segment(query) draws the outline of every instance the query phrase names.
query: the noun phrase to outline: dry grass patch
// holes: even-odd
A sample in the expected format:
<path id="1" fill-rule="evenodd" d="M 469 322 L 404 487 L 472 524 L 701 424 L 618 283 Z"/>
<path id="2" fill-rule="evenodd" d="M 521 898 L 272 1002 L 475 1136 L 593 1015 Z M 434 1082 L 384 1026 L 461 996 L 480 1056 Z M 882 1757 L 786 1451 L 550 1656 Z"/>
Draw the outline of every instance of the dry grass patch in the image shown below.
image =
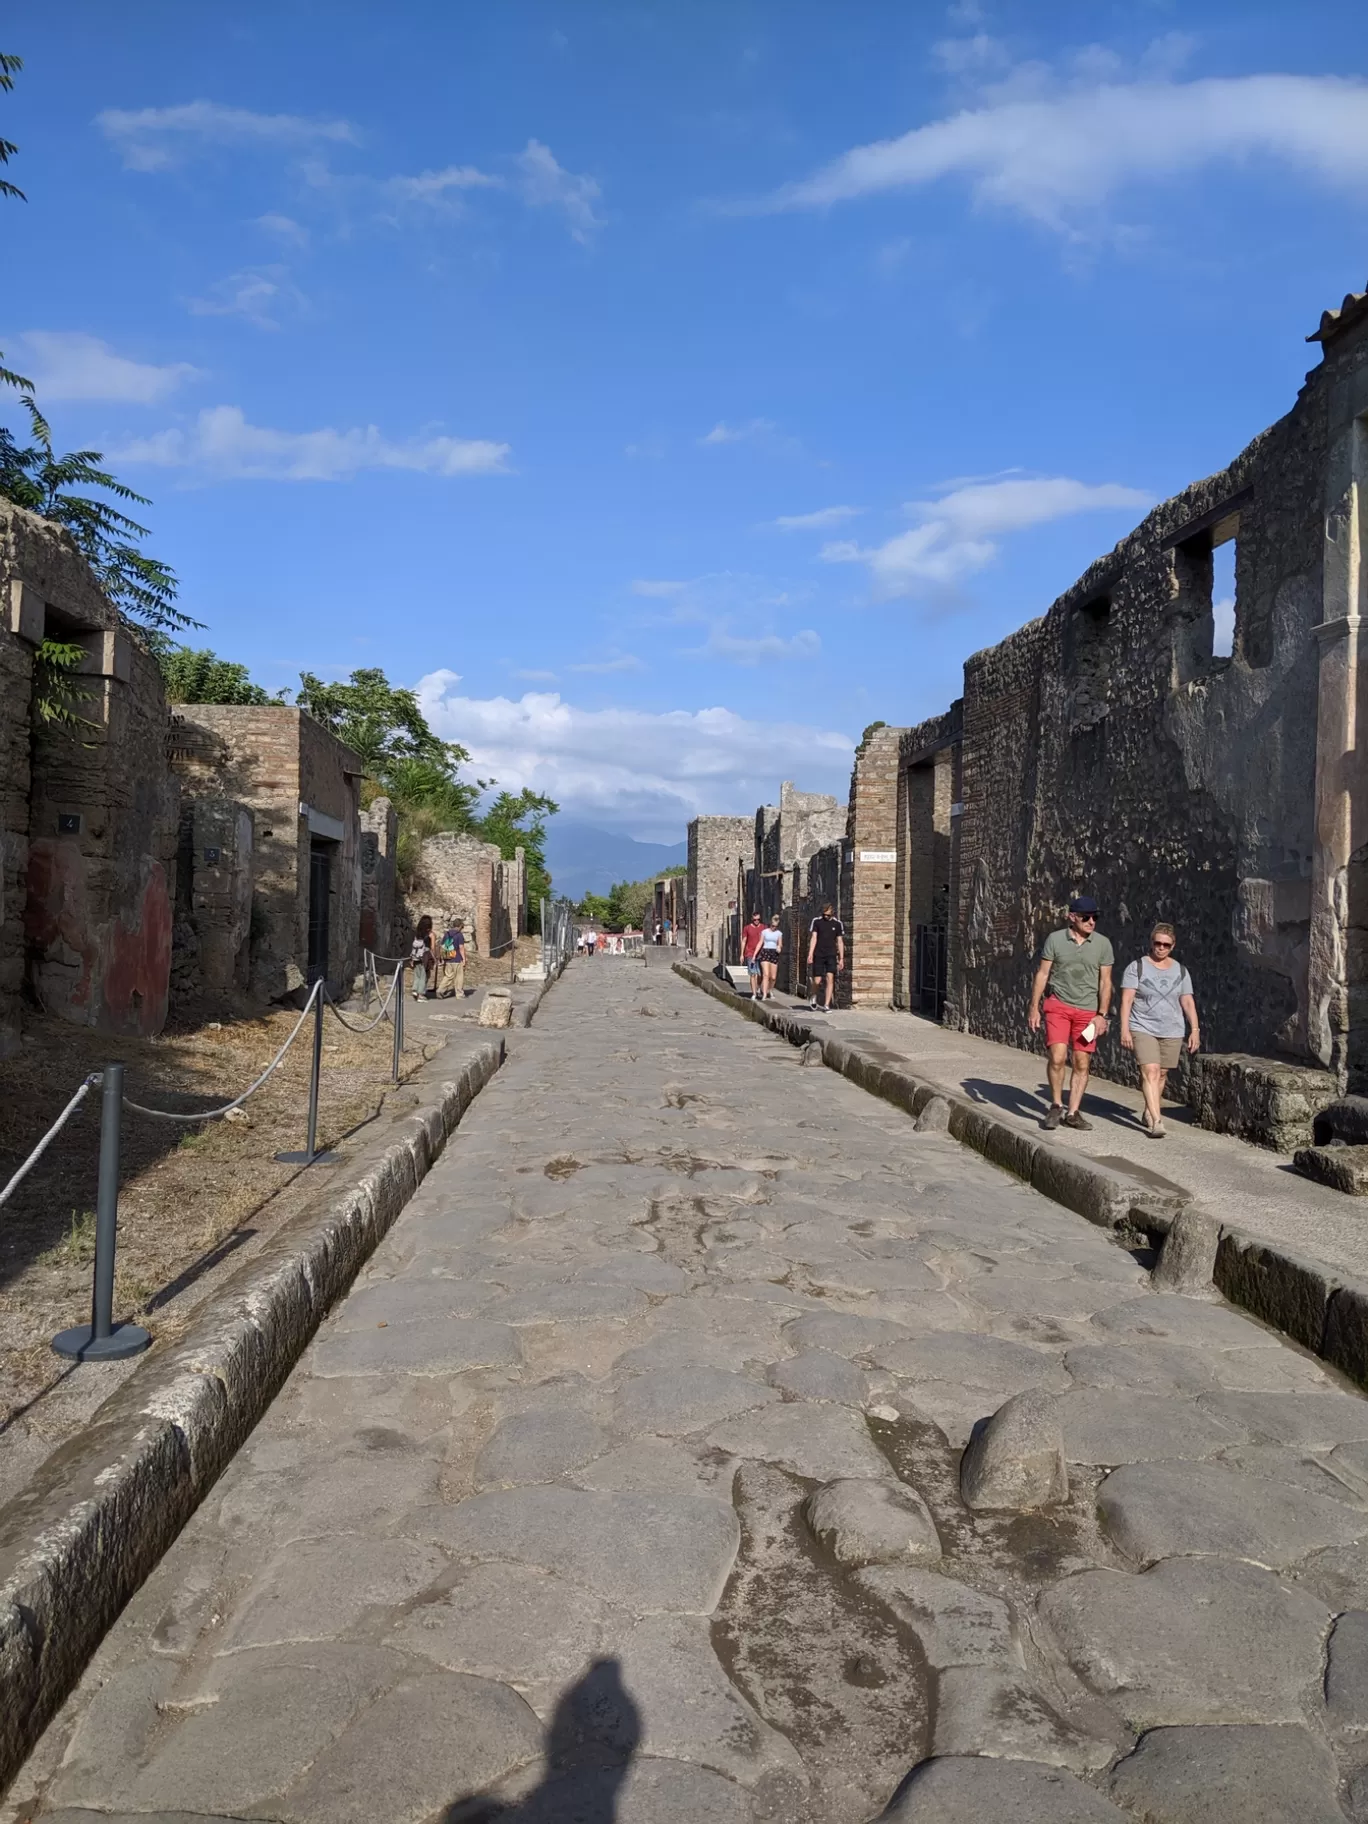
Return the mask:
<path id="1" fill-rule="evenodd" d="M 273 1153 L 305 1146 L 311 1032 L 307 1022 L 283 1064 L 244 1108 L 245 1119 L 184 1127 L 124 1111 L 115 1319 L 138 1318 L 162 1341 L 183 1329 L 185 1294 L 217 1264 L 270 1231 L 272 1216 L 262 1208 L 300 1173 L 300 1167 L 276 1164 Z M 19 1410 L 29 1408 L 29 1426 L 42 1424 L 35 1402 L 66 1366 L 48 1347 L 57 1329 L 89 1319 L 99 1132 L 98 1087 L 0 1213 L 0 1428 Z M 267 1065 L 299 1016 L 284 1010 L 255 1018 L 206 1024 L 150 1040 L 116 1040 L 51 1018 L 32 1021 L 19 1056 L 0 1065 L 0 1184 L 36 1144 L 84 1075 L 111 1061 L 125 1063 L 127 1095 L 148 1105 L 187 1109 L 232 1099 Z M 318 1144 L 334 1145 L 376 1114 L 390 1085 L 392 1029 L 385 1023 L 366 1036 L 351 1034 L 329 1016 L 325 1030 Z M 413 1034 L 403 1057 L 408 1076 L 439 1048 Z"/>

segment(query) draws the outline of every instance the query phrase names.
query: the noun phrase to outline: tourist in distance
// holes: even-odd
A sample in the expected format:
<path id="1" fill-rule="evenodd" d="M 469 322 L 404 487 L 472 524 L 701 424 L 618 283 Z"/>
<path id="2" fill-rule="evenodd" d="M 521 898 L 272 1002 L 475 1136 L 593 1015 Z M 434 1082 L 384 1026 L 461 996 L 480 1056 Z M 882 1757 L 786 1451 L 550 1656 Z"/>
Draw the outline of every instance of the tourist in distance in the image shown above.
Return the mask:
<path id="1" fill-rule="evenodd" d="M 811 921 L 807 961 L 811 1008 L 831 1012 L 833 1005 L 837 972 L 844 968 L 844 925 L 835 915 L 834 906 L 829 902 L 823 904 L 820 915 Z M 824 1003 L 819 999 L 825 993 Z"/>
<path id="2" fill-rule="evenodd" d="M 1148 953 L 1129 964 L 1123 973 L 1120 1012 L 1120 1044 L 1134 1053 L 1140 1072 L 1144 1106 L 1142 1122 L 1150 1137 L 1161 1138 L 1165 1135 L 1161 1106 L 1168 1072 L 1178 1064 L 1186 1027 L 1188 1054 L 1196 1054 L 1201 1040 L 1193 983 L 1187 970 L 1173 955 L 1177 932 L 1171 924 L 1160 922 L 1152 928 Z"/>
<path id="3" fill-rule="evenodd" d="M 585 949 L 587 958 L 592 958 L 596 952 L 598 937 L 596 930 L 590 929 L 585 933 Z"/>
<path id="4" fill-rule="evenodd" d="M 436 957 L 434 943 L 432 916 L 424 914 L 418 922 L 411 947 L 411 960 L 413 968 L 413 996 L 415 1000 L 424 996 L 436 998 Z"/>
<path id="5" fill-rule="evenodd" d="M 742 931 L 742 959 L 748 969 L 752 998 L 759 998 L 761 983 L 761 965 L 758 954 L 764 929 L 758 910 L 754 910 Z"/>
<path id="6" fill-rule="evenodd" d="M 662 924 L 663 943 L 667 946 L 673 946 L 674 941 L 673 924 L 669 917 L 664 917 Z"/>
<path id="7" fill-rule="evenodd" d="M 759 953 L 761 968 L 761 1000 L 771 1000 L 783 945 L 783 936 L 780 914 L 775 914 L 766 928 L 762 932 Z"/>
<path id="8" fill-rule="evenodd" d="M 438 985 L 441 998 L 464 997 L 465 990 L 464 979 L 466 950 L 462 919 L 454 919 L 443 934 L 438 949 Z"/>
<path id="9" fill-rule="evenodd" d="M 1097 1038 L 1108 1029 L 1107 1013 L 1111 1003 L 1114 954 L 1110 940 L 1096 931 L 1097 903 L 1091 896 L 1077 896 L 1070 901 L 1066 926 L 1049 934 L 1042 947 L 1031 990 L 1028 1025 L 1033 1034 L 1045 1025 L 1050 1103 L 1043 1125 L 1051 1131 L 1062 1125 L 1085 1131 L 1092 1127 L 1079 1111 Z M 1067 1114 L 1062 1101 L 1064 1071 L 1071 1060 L 1072 1074 Z"/>

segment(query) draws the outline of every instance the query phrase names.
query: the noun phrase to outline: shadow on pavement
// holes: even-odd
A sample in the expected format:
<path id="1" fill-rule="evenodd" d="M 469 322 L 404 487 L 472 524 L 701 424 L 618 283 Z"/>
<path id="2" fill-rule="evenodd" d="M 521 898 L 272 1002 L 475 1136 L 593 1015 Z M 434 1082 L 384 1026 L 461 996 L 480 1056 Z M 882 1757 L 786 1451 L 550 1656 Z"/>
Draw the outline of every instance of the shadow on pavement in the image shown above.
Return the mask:
<path id="1" fill-rule="evenodd" d="M 641 1715 L 623 1683 L 618 1660 L 600 1659 L 559 1700 L 548 1732 L 545 1775 L 537 1788 L 521 1800 L 509 1803 L 476 1795 L 456 1800 L 442 1815 L 441 1824 L 616 1824 L 618 1796 L 641 1740 Z"/>

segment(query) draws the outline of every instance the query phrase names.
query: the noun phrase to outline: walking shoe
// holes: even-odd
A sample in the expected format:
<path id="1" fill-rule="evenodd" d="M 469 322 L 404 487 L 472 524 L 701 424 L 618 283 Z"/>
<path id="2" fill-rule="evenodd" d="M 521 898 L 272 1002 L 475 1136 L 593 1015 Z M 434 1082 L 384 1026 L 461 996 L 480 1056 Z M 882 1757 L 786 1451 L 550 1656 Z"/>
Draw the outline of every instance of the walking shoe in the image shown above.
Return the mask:
<path id="1" fill-rule="evenodd" d="M 1091 1131 L 1093 1124 L 1079 1113 L 1075 1112 L 1065 1115 L 1063 1125 L 1078 1131 Z"/>
<path id="2" fill-rule="evenodd" d="M 1043 1127 L 1050 1132 L 1059 1127 L 1064 1117 L 1064 1110 L 1062 1105 L 1052 1104 L 1049 1109 L 1043 1123 Z"/>

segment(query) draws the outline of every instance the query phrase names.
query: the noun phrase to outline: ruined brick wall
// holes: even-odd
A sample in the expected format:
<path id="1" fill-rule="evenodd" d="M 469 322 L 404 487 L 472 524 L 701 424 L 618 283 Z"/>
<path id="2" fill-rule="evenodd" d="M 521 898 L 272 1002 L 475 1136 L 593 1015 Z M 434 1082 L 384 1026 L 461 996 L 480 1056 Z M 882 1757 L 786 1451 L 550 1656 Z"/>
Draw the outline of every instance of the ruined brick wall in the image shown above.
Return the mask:
<path id="1" fill-rule="evenodd" d="M 778 828 L 778 863 L 781 868 L 789 868 L 796 862 L 805 862 L 828 845 L 840 841 L 846 833 L 847 807 L 832 795 L 801 792 L 786 780 L 781 786 Z"/>
<path id="2" fill-rule="evenodd" d="M 297 994 L 308 982 L 310 855 L 314 840 L 326 846 L 330 856 L 327 981 L 334 995 L 348 991 L 359 968 L 361 884 L 359 788 L 361 767 L 356 755 L 300 710 L 279 706 L 207 705 L 178 705 L 172 737 L 172 757 L 188 798 L 230 799 L 251 809 L 254 825 L 254 858 L 250 945 L 250 991 L 257 999 L 276 1000 Z"/>
<path id="3" fill-rule="evenodd" d="M 888 1005 L 893 999 L 896 903 L 895 889 L 898 824 L 899 728 L 880 727 L 869 732 L 857 753 L 853 772 L 847 823 L 847 842 L 853 852 L 844 896 L 849 911 L 843 912 L 847 935 L 850 1004 Z"/>
<path id="4" fill-rule="evenodd" d="M 729 816 L 701 816 L 688 823 L 686 892 L 689 911 L 689 945 L 700 956 L 720 962 L 719 945 L 728 918 L 729 904 L 736 896 L 739 868 L 754 852 L 755 826 L 753 818 Z"/>
<path id="5" fill-rule="evenodd" d="M 0 502 L 0 960 L 0 1053 L 14 1049 L 21 987 L 46 1011 L 108 1031 L 149 1034 L 159 1031 L 166 1015 L 177 813 L 176 793 L 165 763 L 166 710 L 157 666 L 125 630 L 72 541 L 52 523 Z M 85 722 L 75 730 L 36 719 L 32 705 L 35 654 L 46 637 L 85 648 L 70 706 Z"/>
<path id="6" fill-rule="evenodd" d="M 30 831 L 33 660 L 44 636 L 97 644 L 98 636 L 114 628 L 118 617 L 73 544 L 58 526 L 0 500 L 0 1057 L 10 1055 L 18 1045 L 20 1008 L 25 972 L 25 914 Z M 44 826 L 39 836 L 56 835 Z"/>
<path id="7" fill-rule="evenodd" d="M 299 877 L 307 883 L 311 849 L 317 842 L 326 846 L 330 862 L 330 895 L 327 972 L 330 989 L 348 992 L 361 967 L 360 927 L 362 886 L 360 807 L 362 768 L 358 757 L 319 723 L 303 713 L 298 718 L 300 798 L 309 810 L 299 818 Z"/>
<path id="8" fill-rule="evenodd" d="M 1025 1045 L 1024 1015 L 1032 955 L 1074 891 L 1094 892 L 1121 966 L 1139 952 L 1158 917 L 1178 925 L 1180 956 L 1194 974 L 1207 1046 L 1220 1051 L 1304 1052 L 1306 1044 L 1306 958 L 1313 846 L 1317 703 L 1317 623 L 1321 620 L 1325 417 L 1324 383 L 1317 373 L 1292 413 L 1257 438 L 1228 469 L 1167 500 L 1034 623 L 966 664 L 956 920 L 959 944 L 952 968 L 952 1018 L 975 1032 Z M 1234 656 L 1212 658 L 1211 540 L 1238 515 Z M 1112 1037 L 1102 1056 L 1103 1068 L 1122 1068 Z"/>
<path id="9" fill-rule="evenodd" d="M 955 819 L 955 761 L 961 736 L 961 704 L 957 702 L 950 711 L 902 733 L 900 738 L 897 812 L 898 856 L 895 873 L 895 917 L 892 1000 L 895 1006 L 929 1014 L 936 1013 L 934 1001 L 926 1002 L 918 980 L 918 930 L 927 926 L 929 948 L 949 943 L 952 868 L 952 829 Z M 927 974 L 935 973 L 929 957 Z"/>
<path id="10" fill-rule="evenodd" d="M 396 899 L 395 855 L 398 821 L 393 805 L 387 797 L 378 797 L 360 815 L 361 896 L 360 941 L 363 948 L 387 957 L 399 955 L 394 927 Z"/>
<path id="11" fill-rule="evenodd" d="M 499 846 L 468 833 L 444 832 L 424 840 L 416 876 L 401 901 L 399 922 L 405 948 L 420 917 L 430 914 L 439 930 L 456 917 L 462 919 L 471 955 L 488 956 L 492 947 L 506 940 L 507 932 L 494 932 L 496 905 L 495 871 L 504 865 Z"/>
<path id="12" fill-rule="evenodd" d="M 158 666 L 125 631 L 104 631 L 85 640 L 90 655 L 77 680 L 85 698 L 75 706 L 85 725 L 75 730 L 51 723 L 36 730 L 31 744 L 30 819 L 24 923 L 28 985 L 39 1007 L 64 1018 L 111 1032 L 148 1035 L 161 1031 L 167 1013 L 171 956 L 172 899 L 179 813 L 178 792 L 165 760 L 168 717 Z"/>

